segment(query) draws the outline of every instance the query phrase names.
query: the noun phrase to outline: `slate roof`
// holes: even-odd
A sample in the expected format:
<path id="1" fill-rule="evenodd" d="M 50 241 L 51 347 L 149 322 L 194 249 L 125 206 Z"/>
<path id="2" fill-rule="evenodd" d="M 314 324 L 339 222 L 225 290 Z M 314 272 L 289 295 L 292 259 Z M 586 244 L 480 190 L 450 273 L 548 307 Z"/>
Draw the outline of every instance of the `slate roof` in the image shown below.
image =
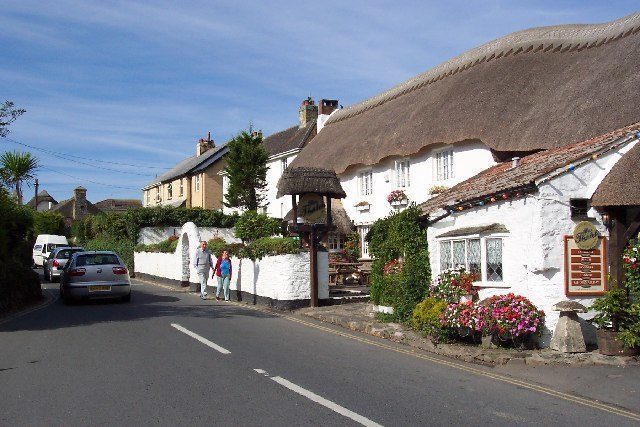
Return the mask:
<path id="1" fill-rule="evenodd" d="M 270 156 L 274 156 L 296 149 L 301 149 L 316 135 L 317 125 L 317 120 L 310 120 L 304 127 L 295 126 L 276 133 L 264 138 L 263 142 L 265 149 L 269 152 Z"/>
<path id="2" fill-rule="evenodd" d="M 592 198 L 592 206 L 640 206 L 640 144 L 637 144 L 618 161 L 600 184 Z"/>
<path id="3" fill-rule="evenodd" d="M 71 198 L 63 201 L 54 206 L 50 211 L 60 213 L 63 217 L 70 218 L 73 216 L 73 206 L 75 201 L 75 197 Z M 87 200 L 87 204 L 86 209 L 87 214 L 98 214 L 102 212 L 99 208 L 94 205 L 94 204 Z"/>
<path id="4" fill-rule="evenodd" d="M 43 189 L 43 190 L 39 191 L 38 194 L 38 203 L 45 201 L 53 203 L 54 205 L 58 203 L 47 191 Z M 35 208 L 35 197 L 34 197 L 29 200 L 26 205 L 30 207 Z"/>
<path id="5" fill-rule="evenodd" d="M 519 166 L 512 168 L 512 162 L 501 163 L 482 172 L 456 185 L 450 189 L 419 205 L 425 214 L 430 214 L 440 209 L 444 209 L 472 201 L 485 199 L 493 195 L 499 195 L 505 191 L 521 189 L 525 191 L 535 189 L 537 180 L 552 172 L 575 163 L 583 159 L 588 159 L 592 156 L 635 137 L 640 127 L 640 122 L 600 136 L 577 143 L 570 144 L 559 148 L 540 152 L 521 158 Z"/>
<path id="6" fill-rule="evenodd" d="M 99 209 L 104 212 L 120 212 L 128 210 L 128 209 L 142 207 L 141 201 L 137 199 L 106 199 L 94 204 Z"/>
<path id="7" fill-rule="evenodd" d="M 192 156 L 185 159 L 178 163 L 175 167 L 156 178 L 143 187 L 143 189 L 155 186 L 161 183 L 174 180 L 179 177 L 186 175 L 190 173 L 199 172 L 205 169 L 213 163 L 218 160 L 227 153 L 228 149 L 226 144 L 206 151 L 201 156 Z"/>
<path id="8" fill-rule="evenodd" d="M 637 89 L 640 85 L 640 12 L 613 22 L 597 25 L 569 25 L 531 29 L 511 34 L 471 50 L 366 101 L 338 111 L 331 116 L 323 129 L 297 157 L 291 165 L 331 168 L 340 174 L 352 165 L 375 165 L 387 157 L 412 155 L 430 146 L 478 139 L 496 152 L 528 152 L 555 147 L 591 138 L 640 120 L 640 111 L 637 107 Z"/>

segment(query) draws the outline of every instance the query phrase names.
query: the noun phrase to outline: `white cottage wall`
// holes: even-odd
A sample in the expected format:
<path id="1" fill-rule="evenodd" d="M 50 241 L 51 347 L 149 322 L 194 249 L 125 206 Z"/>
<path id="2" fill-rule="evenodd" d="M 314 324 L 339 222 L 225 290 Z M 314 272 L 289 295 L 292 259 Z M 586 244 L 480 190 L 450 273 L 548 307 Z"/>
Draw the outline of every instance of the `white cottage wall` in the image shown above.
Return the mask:
<path id="1" fill-rule="evenodd" d="M 267 164 L 268 168 L 266 180 L 268 184 L 265 193 L 265 202 L 267 209 L 267 215 L 276 218 L 282 218 L 292 209 L 291 196 L 284 196 L 280 198 L 276 198 L 277 192 L 277 184 L 283 172 L 282 167 L 283 166 L 282 161 L 286 159 L 286 164 L 290 165 L 296 157 L 299 150 L 298 150 L 293 154 L 286 154 L 270 158 Z"/>

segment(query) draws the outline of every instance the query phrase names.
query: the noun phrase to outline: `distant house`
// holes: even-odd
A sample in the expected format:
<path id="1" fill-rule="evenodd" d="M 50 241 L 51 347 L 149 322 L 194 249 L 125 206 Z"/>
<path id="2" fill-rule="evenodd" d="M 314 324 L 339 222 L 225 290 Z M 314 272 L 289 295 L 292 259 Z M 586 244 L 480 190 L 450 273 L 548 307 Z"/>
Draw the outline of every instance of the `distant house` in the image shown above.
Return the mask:
<path id="1" fill-rule="evenodd" d="M 172 169 L 152 181 L 143 188 L 143 206 L 148 207 L 158 206 L 189 207 L 201 207 L 207 209 L 222 209 L 223 186 L 221 172 L 226 164 L 224 157 L 228 150 L 226 145 L 217 147 L 209 135 L 207 139 L 200 139 L 196 146 L 196 155 L 184 159 Z"/>
<path id="2" fill-rule="evenodd" d="M 135 208 L 142 207 L 141 201 L 137 199 L 106 199 L 99 202 L 95 203 L 95 206 L 101 211 L 105 213 L 118 212 L 123 212 L 129 209 Z"/>
<path id="3" fill-rule="evenodd" d="M 69 226 L 73 221 L 82 219 L 87 215 L 91 214 L 95 215 L 101 213 L 101 210 L 92 203 L 87 200 L 86 195 L 87 191 L 86 188 L 80 186 L 74 189 L 74 194 L 72 198 L 63 201 L 54 206 L 50 211 L 61 214 L 65 218 L 65 223 Z"/>
<path id="4" fill-rule="evenodd" d="M 640 87 L 640 13 L 601 25 L 570 25 L 531 29 L 510 34 L 457 56 L 381 94 L 332 114 L 310 144 L 300 152 L 290 166 L 320 167 L 335 170 L 348 196 L 343 200 L 344 207 L 361 232 L 361 256 L 368 258 L 368 247 L 364 237 L 373 222 L 412 202 L 421 203 L 492 166 L 511 159 L 589 139 L 640 121 L 635 88 Z"/>
<path id="5" fill-rule="evenodd" d="M 26 205 L 38 211 L 48 211 L 50 210 L 59 203 L 44 189 L 39 191 L 37 197 L 38 202 L 37 209 L 35 205 L 36 201 L 36 197 L 33 197 Z"/>

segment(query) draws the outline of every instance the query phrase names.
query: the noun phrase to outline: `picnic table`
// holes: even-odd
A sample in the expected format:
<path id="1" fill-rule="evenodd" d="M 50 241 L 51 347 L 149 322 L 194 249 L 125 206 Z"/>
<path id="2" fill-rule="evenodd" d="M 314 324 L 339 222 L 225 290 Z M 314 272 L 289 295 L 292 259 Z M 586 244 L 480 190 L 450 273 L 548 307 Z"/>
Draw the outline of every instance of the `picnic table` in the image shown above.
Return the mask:
<path id="1" fill-rule="evenodd" d="M 329 283 L 335 285 L 340 284 L 344 285 L 349 284 L 357 285 L 368 284 L 368 272 L 362 270 L 363 262 L 329 262 Z M 366 273 L 366 282 L 362 279 Z"/>

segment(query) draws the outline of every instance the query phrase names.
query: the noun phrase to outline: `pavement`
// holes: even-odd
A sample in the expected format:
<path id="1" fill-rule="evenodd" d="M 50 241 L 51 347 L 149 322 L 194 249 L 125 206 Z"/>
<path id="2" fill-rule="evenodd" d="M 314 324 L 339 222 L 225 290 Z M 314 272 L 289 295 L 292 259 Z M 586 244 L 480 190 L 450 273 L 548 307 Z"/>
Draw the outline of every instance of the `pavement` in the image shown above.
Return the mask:
<path id="1" fill-rule="evenodd" d="M 449 344 L 443 343 L 436 345 L 417 332 L 401 324 L 395 323 L 383 323 L 376 320 L 371 303 L 365 302 L 329 306 L 312 309 L 308 308 L 298 310 L 297 313 L 314 319 L 396 342 L 433 353 L 469 362 L 494 365 L 515 364 L 519 365 L 524 364 L 533 366 L 542 365 L 595 365 L 618 366 L 640 366 L 640 357 L 630 357 L 608 356 L 599 354 L 597 350 L 584 353 L 563 353 L 548 349 L 536 350 L 499 349 L 485 348 L 478 345 Z"/>
<path id="2" fill-rule="evenodd" d="M 209 425 L 213 423 L 225 425 L 488 425 L 539 424 L 636 426 L 640 419 L 640 370 L 635 366 L 538 366 L 510 364 L 487 366 L 456 360 L 367 334 L 349 330 L 296 313 L 274 312 L 258 307 L 200 299 L 197 295 L 134 280 L 133 300 L 129 303 L 99 302 L 66 306 L 58 299 L 57 284 L 44 285 L 52 302 L 22 315 L 0 321 L 0 383 L 5 392 L 0 400 L 0 425 Z"/>

